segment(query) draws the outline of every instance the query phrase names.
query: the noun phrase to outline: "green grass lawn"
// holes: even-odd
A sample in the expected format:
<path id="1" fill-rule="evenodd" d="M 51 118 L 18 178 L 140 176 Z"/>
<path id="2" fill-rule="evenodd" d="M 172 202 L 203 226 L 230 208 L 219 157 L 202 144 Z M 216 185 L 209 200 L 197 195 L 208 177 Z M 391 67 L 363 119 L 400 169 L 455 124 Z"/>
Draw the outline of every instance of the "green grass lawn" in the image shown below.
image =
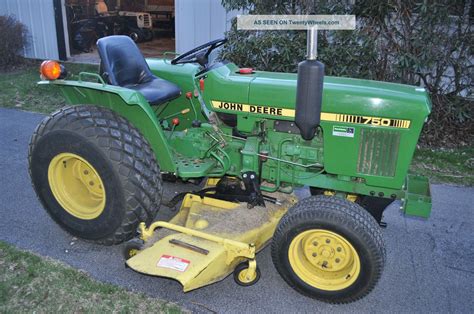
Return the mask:
<path id="1" fill-rule="evenodd" d="M 44 86 L 40 86 L 36 84 L 40 79 L 39 68 L 40 62 L 31 61 L 26 65 L 21 68 L 7 72 L 0 72 L 0 106 L 10 108 L 14 108 L 44 113 L 49 113 L 65 105 L 64 99 L 59 91 L 55 88 Z M 65 63 L 68 73 L 75 75 L 81 72 L 98 72 L 98 65 Z"/>
<path id="2" fill-rule="evenodd" d="M 132 312 L 147 313 L 181 313 L 185 311 L 177 305 L 154 298 L 147 297 L 143 294 L 131 292 L 113 285 L 101 283 L 93 279 L 83 272 L 79 271 L 57 261 L 20 250 L 0 241 L 0 313 L 82 313 L 86 312 L 101 313 L 128 313 Z"/>
<path id="3" fill-rule="evenodd" d="M 443 148 L 431 149 L 427 148 L 417 149 L 414 156 L 410 170 L 412 173 L 424 175 L 430 178 L 431 183 L 448 183 L 472 186 L 474 186 L 474 147 L 466 147 L 464 148 Z"/>
<path id="4" fill-rule="evenodd" d="M 49 113 L 63 106 L 65 103 L 63 98 L 59 91 L 53 88 L 43 86 L 39 86 L 35 83 L 39 80 L 39 62 L 32 62 L 32 64 L 11 72 L 0 72 L 0 106 L 4 107 L 20 109 L 44 113 Z M 467 148 L 447 149 L 433 149 L 423 148 L 416 151 L 411 168 L 412 173 L 428 176 L 433 182 L 458 184 L 465 185 L 474 185 L 474 147 Z M 65 65 L 70 74 L 75 75 L 82 71 L 91 72 L 98 72 L 98 65 L 77 64 L 67 63 Z"/>

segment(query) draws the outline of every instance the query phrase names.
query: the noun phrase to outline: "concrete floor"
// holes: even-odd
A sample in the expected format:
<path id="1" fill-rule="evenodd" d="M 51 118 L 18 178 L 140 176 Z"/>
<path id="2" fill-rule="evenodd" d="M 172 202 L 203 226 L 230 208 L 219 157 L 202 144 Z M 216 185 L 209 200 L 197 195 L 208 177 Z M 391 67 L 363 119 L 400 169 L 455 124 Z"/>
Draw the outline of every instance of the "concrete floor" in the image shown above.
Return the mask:
<path id="1" fill-rule="evenodd" d="M 151 41 L 140 43 L 138 45 L 143 54 L 146 58 L 151 57 L 162 57 L 164 52 L 169 52 L 167 51 L 175 52 L 175 38 L 156 38 Z M 73 54 L 68 61 L 77 63 L 96 64 L 100 64 L 100 59 L 95 45 L 92 52 L 86 53 Z"/>

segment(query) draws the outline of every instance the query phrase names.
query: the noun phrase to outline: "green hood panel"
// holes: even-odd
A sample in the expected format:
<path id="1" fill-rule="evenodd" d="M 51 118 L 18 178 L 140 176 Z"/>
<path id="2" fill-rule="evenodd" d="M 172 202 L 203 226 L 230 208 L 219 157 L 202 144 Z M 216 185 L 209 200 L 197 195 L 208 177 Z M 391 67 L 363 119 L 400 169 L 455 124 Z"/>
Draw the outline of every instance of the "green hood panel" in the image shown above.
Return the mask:
<path id="1" fill-rule="evenodd" d="M 325 76 L 324 81 L 322 112 L 352 114 L 402 119 L 409 117 L 423 120 L 431 112 L 431 104 L 424 88 L 399 84 L 366 80 Z M 215 100 L 291 109 L 295 108 L 297 74 L 256 71 L 252 74 L 237 74 L 238 68 L 232 63 L 209 72 L 206 82 L 206 88 L 205 97 L 207 101 Z"/>

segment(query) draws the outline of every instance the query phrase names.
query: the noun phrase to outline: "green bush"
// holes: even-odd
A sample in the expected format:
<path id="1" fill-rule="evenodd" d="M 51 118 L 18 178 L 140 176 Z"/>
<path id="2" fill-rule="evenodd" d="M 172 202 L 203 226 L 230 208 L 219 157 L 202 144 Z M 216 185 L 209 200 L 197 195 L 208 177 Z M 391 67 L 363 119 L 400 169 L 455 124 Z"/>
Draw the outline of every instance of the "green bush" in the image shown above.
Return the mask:
<path id="1" fill-rule="evenodd" d="M 229 10 L 241 10 L 250 14 L 355 14 L 358 24 L 354 31 L 320 31 L 318 35 L 318 57 L 326 66 L 326 75 L 344 76 L 424 86 L 430 92 L 433 104 L 433 112 L 422 137 L 422 144 L 434 146 L 473 145 L 474 127 L 472 121 L 474 104 L 473 99 L 474 69 L 472 12 L 474 8 L 470 0 L 440 0 L 404 1 L 392 0 L 384 1 L 372 0 L 352 1 L 322 0 L 222 0 L 222 4 Z M 221 56 L 242 66 L 250 66 L 261 70 L 295 72 L 298 64 L 305 56 L 306 35 L 304 31 L 237 31 L 235 19 L 227 36 L 229 40 Z"/>
<path id="2" fill-rule="evenodd" d="M 26 26 L 18 21 L 12 16 L 0 16 L 0 59 L 3 61 L 0 63 L 0 67 L 4 68 L 9 68 L 17 65 L 23 61 L 22 51 L 25 47 L 27 43 L 27 34 L 28 34 Z"/>

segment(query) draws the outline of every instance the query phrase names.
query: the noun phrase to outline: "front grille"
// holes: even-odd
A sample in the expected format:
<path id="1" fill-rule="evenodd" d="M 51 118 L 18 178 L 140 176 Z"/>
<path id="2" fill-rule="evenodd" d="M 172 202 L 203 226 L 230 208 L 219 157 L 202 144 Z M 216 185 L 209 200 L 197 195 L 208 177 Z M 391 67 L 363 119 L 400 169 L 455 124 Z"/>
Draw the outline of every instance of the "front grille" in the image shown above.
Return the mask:
<path id="1" fill-rule="evenodd" d="M 150 16 L 149 14 L 144 14 L 144 27 L 151 27 Z"/>
<path id="2" fill-rule="evenodd" d="M 395 174 L 400 141 L 400 133 L 397 131 L 374 129 L 363 128 L 361 131 L 361 137 L 359 149 L 358 162 L 357 169 L 358 173 L 363 174 L 379 176 L 386 176 L 393 177 Z"/>

